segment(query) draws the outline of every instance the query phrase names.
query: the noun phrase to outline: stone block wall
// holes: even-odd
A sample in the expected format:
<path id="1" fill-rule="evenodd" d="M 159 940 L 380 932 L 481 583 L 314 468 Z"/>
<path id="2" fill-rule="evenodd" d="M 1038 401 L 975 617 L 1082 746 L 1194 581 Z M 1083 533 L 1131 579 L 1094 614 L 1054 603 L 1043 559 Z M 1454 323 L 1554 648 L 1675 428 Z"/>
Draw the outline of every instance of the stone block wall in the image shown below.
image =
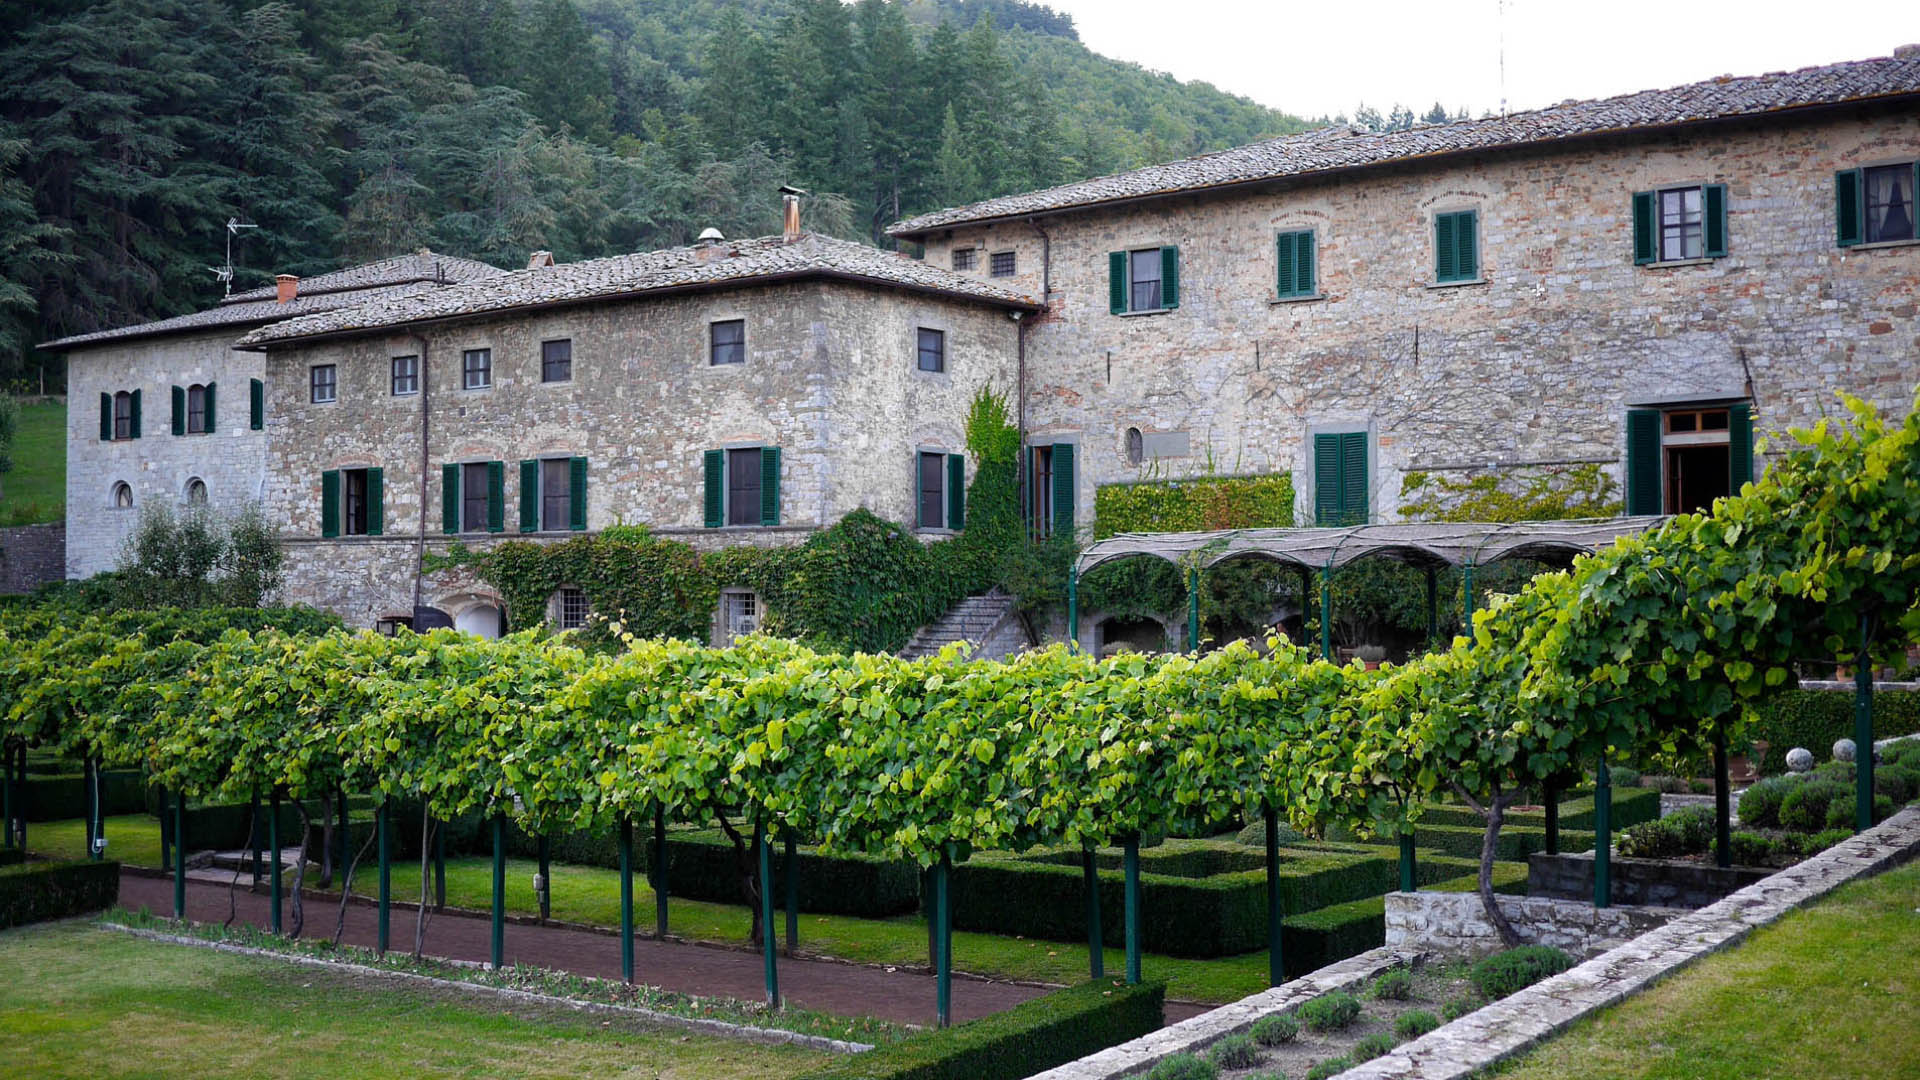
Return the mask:
<path id="1" fill-rule="evenodd" d="M 1610 948 L 1657 927 L 1683 912 L 1667 908 L 1618 906 L 1601 909 L 1577 901 L 1497 895 L 1503 913 L 1525 943 L 1554 946 L 1579 956 Z M 1385 898 L 1387 948 L 1431 950 L 1456 954 L 1480 954 L 1498 951 L 1504 947 L 1477 893 L 1420 891 L 1388 893 Z"/>
<path id="2" fill-rule="evenodd" d="M 66 529 L 64 521 L 0 529 L 0 593 L 16 594 L 30 592 L 42 585 L 61 580 L 65 575 L 66 551 Z"/>
<path id="3" fill-rule="evenodd" d="M 1775 872 L 1766 868 L 1730 867 L 1615 856 L 1608 863 L 1612 902 L 1622 905 L 1644 905 L 1690 909 L 1704 907 Z M 1529 857 L 1528 891 L 1531 896 L 1591 901 L 1594 888 L 1593 852 L 1555 854 L 1535 853 Z"/>

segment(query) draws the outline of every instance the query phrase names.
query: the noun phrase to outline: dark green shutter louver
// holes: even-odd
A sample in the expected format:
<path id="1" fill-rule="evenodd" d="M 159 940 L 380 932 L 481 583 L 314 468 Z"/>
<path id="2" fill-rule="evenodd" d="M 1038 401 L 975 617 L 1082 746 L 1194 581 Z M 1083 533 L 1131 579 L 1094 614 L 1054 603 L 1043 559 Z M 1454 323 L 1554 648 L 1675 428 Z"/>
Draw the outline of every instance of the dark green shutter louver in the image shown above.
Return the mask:
<path id="1" fill-rule="evenodd" d="M 1283 298 L 1297 295 L 1297 276 L 1296 263 L 1297 247 L 1293 233 L 1281 233 L 1278 238 L 1276 259 L 1277 273 L 1276 295 Z"/>
<path id="2" fill-rule="evenodd" d="M 1109 254 L 1110 288 L 1110 313 L 1115 314 L 1127 313 L 1129 306 L 1128 254 L 1124 251 L 1116 251 Z"/>
<path id="3" fill-rule="evenodd" d="M 1434 238 L 1435 252 L 1435 282 L 1445 282 L 1454 280 L 1456 275 L 1455 231 L 1452 222 L 1452 215 L 1442 214 L 1434 218 L 1435 234 Z"/>
<path id="4" fill-rule="evenodd" d="M 1055 443 L 1052 449 L 1051 461 L 1053 490 L 1052 495 L 1052 535 L 1073 536 L 1075 516 L 1075 448 L 1073 444 Z"/>
<path id="5" fill-rule="evenodd" d="M 1626 486 L 1627 512 L 1631 515 L 1657 515 L 1663 512 L 1661 456 L 1661 414 L 1656 410 L 1628 410 L 1627 415 L 1627 435 Z"/>
<path id="6" fill-rule="evenodd" d="M 913 479 L 913 495 L 915 528 L 926 528 L 930 526 L 925 515 L 925 496 L 926 490 L 922 456 L 919 452 L 911 452 L 910 457 Z"/>
<path id="7" fill-rule="evenodd" d="M 383 469 L 378 467 L 367 468 L 366 485 L 366 534 L 370 536 L 382 536 L 384 529 L 383 503 L 384 496 Z"/>
<path id="8" fill-rule="evenodd" d="M 724 504 L 725 450 L 709 450 L 704 453 L 703 467 L 704 479 L 704 522 L 706 528 L 718 528 L 724 524 Z"/>
<path id="9" fill-rule="evenodd" d="M 323 471 L 322 478 L 321 536 L 325 538 L 339 537 L 340 532 L 340 517 L 341 505 L 340 484 L 341 478 L 338 470 Z"/>
<path id="10" fill-rule="evenodd" d="M 1316 295 L 1318 291 L 1316 275 L 1316 254 L 1317 236 L 1311 231 L 1301 231 L 1297 236 L 1296 280 L 1297 294 L 1303 296 Z"/>
<path id="11" fill-rule="evenodd" d="M 1315 237 L 1311 231 L 1295 231 L 1280 234 L 1277 241 L 1277 295 L 1283 298 L 1313 296 L 1317 290 L 1314 277 Z"/>
<path id="12" fill-rule="evenodd" d="M 100 407 L 99 422 L 100 441 L 112 441 L 114 433 L 114 400 L 111 394 L 103 392 L 99 396 Z"/>
<path id="13" fill-rule="evenodd" d="M 205 386 L 204 395 L 204 432 L 210 434 L 216 431 L 216 383 L 210 382 Z"/>
<path id="14" fill-rule="evenodd" d="M 1743 485 L 1753 480 L 1753 462 L 1754 442 L 1752 411 L 1750 403 L 1737 403 L 1729 407 L 1729 435 L 1730 493 L 1738 496 Z"/>
<path id="15" fill-rule="evenodd" d="M 490 461 L 486 463 L 487 487 L 487 527 L 489 532 L 499 533 L 504 531 L 504 461 Z"/>
<path id="16" fill-rule="evenodd" d="M 250 405 L 250 418 L 249 422 L 251 430 L 263 430 L 264 424 L 264 382 L 259 379 L 250 379 L 249 383 Z"/>
<path id="17" fill-rule="evenodd" d="M 571 457 L 569 464 L 569 528 L 573 531 L 585 531 L 587 527 L 587 483 L 588 461 L 587 457 Z"/>
<path id="18" fill-rule="evenodd" d="M 1479 277 L 1477 254 L 1477 211 L 1467 211 L 1455 215 L 1456 237 L 1456 269 L 1460 280 L 1472 280 Z"/>
<path id="19" fill-rule="evenodd" d="M 780 524 L 780 447 L 764 447 L 761 451 L 761 525 L 766 526 L 776 526 Z"/>
<path id="20" fill-rule="evenodd" d="M 1367 463 L 1367 434 L 1363 432 L 1317 434 L 1314 438 L 1315 522 L 1320 528 L 1364 524 L 1368 517 L 1369 475 Z"/>
<path id="21" fill-rule="evenodd" d="M 540 527 L 539 502 L 539 478 L 540 462 L 536 460 L 522 460 L 519 466 L 519 531 L 523 533 L 537 532 Z"/>
<path id="22" fill-rule="evenodd" d="M 1341 471 L 1339 467 L 1340 445 L 1339 436 L 1330 434 L 1314 435 L 1315 526 L 1326 527 L 1336 524 L 1340 509 L 1340 483 Z"/>
<path id="23" fill-rule="evenodd" d="M 965 528 L 965 456 L 960 454 L 949 454 L 947 458 L 947 528 L 958 530 Z"/>
<path id="24" fill-rule="evenodd" d="M 171 389 L 171 401 L 172 407 L 171 426 L 172 434 L 176 436 L 183 436 L 186 432 L 186 393 L 185 388 L 174 385 Z"/>
<path id="25" fill-rule="evenodd" d="M 460 530 L 461 495 L 460 490 L 460 466 L 456 464 L 447 464 L 442 466 L 442 494 L 443 534 L 457 534 Z"/>
<path id="26" fill-rule="evenodd" d="M 1161 248 L 1161 258 L 1162 280 L 1161 288 L 1162 298 L 1162 309 L 1171 310 L 1179 307 L 1180 287 L 1180 269 L 1179 248 L 1175 246 L 1166 246 Z"/>
<path id="27" fill-rule="evenodd" d="M 1367 435 L 1363 431 L 1342 434 L 1341 517 L 1344 525 L 1364 525 L 1368 521 L 1369 495 L 1367 452 Z"/>
<path id="28" fill-rule="evenodd" d="M 1837 246 L 1848 247 L 1860 243 L 1863 235 L 1863 215 L 1862 178 L 1859 169 L 1836 171 L 1835 178 L 1835 202 Z"/>
<path id="29" fill-rule="evenodd" d="M 1724 257 L 1727 253 L 1728 236 L 1727 219 L 1727 189 L 1725 184 L 1709 184 L 1702 187 L 1703 221 L 1703 254 L 1707 257 Z"/>
<path id="30" fill-rule="evenodd" d="M 1635 265 L 1646 265 L 1657 261 L 1656 193 L 1650 191 L 1633 193 L 1631 205 L 1632 231 L 1632 257 Z"/>
<path id="31" fill-rule="evenodd" d="M 131 392 L 131 407 L 129 436 L 133 439 L 141 438 L 142 431 L 142 392 L 139 388 Z"/>

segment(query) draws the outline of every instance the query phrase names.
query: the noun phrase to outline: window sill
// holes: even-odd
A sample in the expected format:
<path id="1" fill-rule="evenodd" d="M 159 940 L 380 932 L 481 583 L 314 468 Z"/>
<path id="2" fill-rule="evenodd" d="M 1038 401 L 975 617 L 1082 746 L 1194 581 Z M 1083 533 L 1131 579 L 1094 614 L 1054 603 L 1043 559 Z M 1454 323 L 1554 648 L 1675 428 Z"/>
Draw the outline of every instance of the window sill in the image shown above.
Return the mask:
<path id="1" fill-rule="evenodd" d="M 1271 298 L 1269 302 L 1270 306 L 1275 306 L 1323 301 L 1327 299 L 1326 295 L 1318 291 L 1313 294 Z"/>
<path id="2" fill-rule="evenodd" d="M 1643 269 L 1654 270 L 1707 265 L 1717 262 L 1720 256 L 1689 259 L 1669 260 L 1638 264 Z"/>
<path id="3" fill-rule="evenodd" d="M 461 388 L 462 392 L 483 392 L 493 390 L 493 385 L 482 386 L 468 387 L 464 386 Z"/>
<path id="4" fill-rule="evenodd" d="M 1841 250 L 1846 251 L 1878 250 L 1892 248 L 1910 247 L 1920 245 L 1920 238 L 1905 239 L 1855 244 Z"/>
<path id="5" fill-rule="evenodd" d="M 1177 308 L 1161 308 L 1141 311 L 1131 311 L 1116 313 L 1118 317 L 1127 318 L 1146 317 L 1169 314 L 1179 309 Z"/>
<path id="6" fill-rule="evenodd" d="M 926 527 L 922 526 L 914 529 L 916 535 L 936 537 L 951 537 L 959 535 L 960 530 L 942 527 Z"/>
<path id="7" fill-rule="evenodd" d="M 1490 279 L 1483 277 L 1458 281 L 1436 282 L 1429 282 L 1424 287 L 1430 290 L 1435 290 L 1474 286 L 1482 286 L 1490 284 Z"/>

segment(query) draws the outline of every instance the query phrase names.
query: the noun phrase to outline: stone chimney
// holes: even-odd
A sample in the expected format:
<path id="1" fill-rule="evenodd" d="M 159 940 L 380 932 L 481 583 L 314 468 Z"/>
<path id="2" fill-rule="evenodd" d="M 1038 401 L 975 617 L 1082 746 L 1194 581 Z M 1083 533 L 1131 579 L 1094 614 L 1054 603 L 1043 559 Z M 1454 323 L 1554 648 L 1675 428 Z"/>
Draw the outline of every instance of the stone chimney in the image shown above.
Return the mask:
<path id="1" fill-rule="evenodd" d="M 553 254 L 549 251 L 541 250 L 532 253 L 527 264 L 528 269 L 552 267 L 556 264 Z"/>
<path id="2" fill-rule="evenodd" d="M 708 263 L 731 254 L 724 246 L 724 236 L 718 229 L 709 227 L 701 232 L 693 248 L 695 260 L 700 263 Z"/>
<path id="3" fill-rule="evenodd" d="M 277 303 L 285 304 L 294 300 L 297 294 L 297 284 L 299 279 L 296 275 L 286 274 L 276 275 L 276 285 Z"/>
<path id="4" fill-rule="evenodd" d="M 1898 60 L 1920 60 L 1920 42 L 1896 47 L 1893 52 L 1893 57 Z"/>
<path id="5" fill-rule="evenodd" d="M 802 235 L 801 222 L 800 199 L 808 192 L 789 185 L 785 185 L 780 189 L 784 199 L 783 238 L 786 243 L 796 242 Z"/>

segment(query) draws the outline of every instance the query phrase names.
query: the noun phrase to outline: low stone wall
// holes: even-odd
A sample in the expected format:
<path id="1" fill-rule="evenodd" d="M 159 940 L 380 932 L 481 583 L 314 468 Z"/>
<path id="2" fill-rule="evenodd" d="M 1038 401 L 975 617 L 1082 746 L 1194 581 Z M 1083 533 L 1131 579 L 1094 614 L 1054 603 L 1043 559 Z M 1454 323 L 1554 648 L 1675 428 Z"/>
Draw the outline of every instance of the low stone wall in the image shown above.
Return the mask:
<path id="1" fill-rule="evenodd" d="M 30 592 L 42 585 L 65 578 L 66 534 L 64 521 L 0 529 L 0 593 L 14 594 Z"/>
<path id="2" fill-rule="evenodd" d="M 1683 912 L 1668 908 L 1616 906 L 1598 910 L 1588 903 L 1534 896 L 1523 897 L 1497 896 L 1501 911 L 1526 943 L 1553 946 L 1581 956 L 1608 949 L 1657 927 Z M 1389 893 L 1385 898 L 1386 940 L 1387 948 L 1422 949 L 1459 954 L 1486 954 L 1504 947 L 1477 893 L 1421 891 Z"/>
<path id="3" fill-rule="evenodd" d="M 1615 904 L 1694 909 L 1707 906 L 1774 873 L 1771 869 L 1747 867 L 1723 868 L 1713 865 L 1614 856 L 1610 863 L 1611 901 Z M 1529 857 L 1528 896 L 1591 901 L 1593 894 L 1593 852 L 1552 854 L 1537 853 Z"/>

